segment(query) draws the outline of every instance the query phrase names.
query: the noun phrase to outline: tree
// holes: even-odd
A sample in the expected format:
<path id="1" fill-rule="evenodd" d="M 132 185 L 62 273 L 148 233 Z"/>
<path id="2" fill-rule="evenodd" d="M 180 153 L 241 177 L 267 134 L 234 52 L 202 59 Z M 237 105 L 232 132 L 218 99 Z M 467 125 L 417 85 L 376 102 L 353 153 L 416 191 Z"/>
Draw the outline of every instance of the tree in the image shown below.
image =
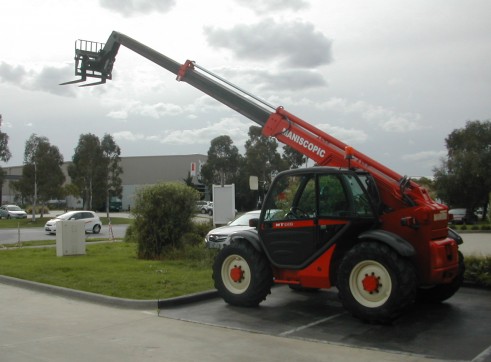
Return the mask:
<path id="1" fill-rule="evenodd" d="M 74 154 L 72 158 L 72 164 L 68 166 L 68 171 L 73 183 L 76 187 L 70 190 L 80 190 L 79 196 L 83 197 L 84 205 L 84 209 L 98 209 L 105 205 L 106 212 L 109 213 L 109 202 L 111 197 L 116 196 L 120 197 L 122 192 L 122 184 L 121 175 L 123 171 L 119 164 L 121 151 L 119 146 L 115 142 L 111 135 L 105 134 L 101 141 L 95 134 L 81 134 Z"/>
<path id="2" fill-rule="evenodd" d="M 64 161 L 58 147 L 51 145 L 47 137 L 32 134 L 25 144 L 24 160 L 24 164 L 22 172 L 22 178 L 16 183 L 16 187 L 25 198 L 31 198 L 32 202 L 32 218 L 35 219 L 36 207 L 39 201 L 42 206 L 47 200 L 60 198 L 62 194 L 62 186 L 65 180 L 65 177 L 61 167 Z M 45 208 L 41 206 L 41 217 Z"/>
<path id="3" fill-rule="evenodd" d="M 206 164 L 202 168 L 201 174 L 206 184 L 210 185 L 215 184 L 220 184 L 222 185 L 233 182 L 237 173 L 241 157 L 236 146 L 233 145 L 233 142 L 230 137 L 226 135 L 222 135 L 213 139 L 208 152 L 208 159 Z"/>
<path id="4" fill-rule="evenodd" d="M 285 160 L 283 160 L 277 150 L 278 146 L 276 139 L 269 137 L 267 137 L 262 134 L 261 127 L 255 126 L 251 126 L 248 133 L 249 137 L 245 144 L 246 172 L 249 176 L 258 176 L 260 182 L 263 187 L 261 191 L 261 197 L 269 186 L 275 174 L 289 168 L 289 166 Z"/>
<path id="5" fill-rule="evenodd" d="M 106 193 L 104 191 L 106 183 L 107 167 L 107 163 L 102 150 L 101 143 L 98 137 L 89 133 L 80 136 L 79 141 L 72 159 L 72 163 L 68 168 L 68 173 L 71 178 L 73 183 L 78 187 L 81 192 L 81 196 L 84 201 L 84 209 L 92 209 L 96 202 L 102 203 L 105 198 Z"/>
<path id="6" fill-rule="evenodd" d="M 8 147 L 8 143 L 9 137 L 7 134 L 0 131 L 0 160 L 4 162 L 6 162 L 10 159 L 11 155 L 11 154 Z M 5 177 L 5 173 L 1 166 L 0 169 L 0 203 L 2 200 L 2 190 Z M 0 128 L 2 124 L 2 116 L 0 113 Z"/>
<path id="7" fill-rule="evenodd" d="M 105 134 L 101 142 L 102 151 L 106 166 L 107 172 L 105 175 L 105 193 L 106 197 L 105 204 L 107 217 L 109 218 L 109 204 L 111 197 L 121 197 L 122 191 L 122 182 L 121 175 L 123 171 L 120 165 L 121 158 L 120 157 L 121 151 L 119 146 L 115 142 L 112 136 L 108 134 Z"/>
<path id="8" fill-rule="evenodd" d="M 453 207 L 465 207 L 471 215 L 478 207 L 482 206 L 486 212 L 489 201 L 489 194 L 491 190 L 491 170 L 489 166 L 491 162 L 491 121 L 468 121 L 464 128 L 453 130 L 445 140 L 447 151 L 447 158 L 442 161 L 440 167 L 434 168 L 435 185 L 439 197 Z"/>
<path id="9" fill-rule="evenodd" d="M 294 169 L 299 168 L 307 162 L 307 157 L 298 151 L 287 145 L 284 145 L 283 150 L 283 155 L 282 157 L 285 162 L 289 165 L 291 169 Z"/>

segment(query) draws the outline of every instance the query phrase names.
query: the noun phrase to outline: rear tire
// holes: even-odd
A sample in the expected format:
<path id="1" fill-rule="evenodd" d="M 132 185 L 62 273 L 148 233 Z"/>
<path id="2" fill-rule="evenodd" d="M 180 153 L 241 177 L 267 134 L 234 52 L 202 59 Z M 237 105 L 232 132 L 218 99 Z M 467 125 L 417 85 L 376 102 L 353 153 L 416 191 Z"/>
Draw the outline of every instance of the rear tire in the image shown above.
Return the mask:
<path id="1" fill-rule="evenodd" d="M 213 278 L 215 287 L 218 291 L 219 295 L 228 303 L 236 306 L 253 307 L 259 305 L 266 297 L 270 292 L 273 281 L 272 271 L 269 263 L 265 255 L 260 253 L 247 242 L 232 241 L 232 243 L 221 250 L 214 261 L 213 268 Z"/>
<path id="2" fill-rule="evenodd" d="M 343 306 L 354 316 L 367 322 L 380 323 L 387 323 L 396 318 L 405 307 L 414 302 L 416 291 L 416 274 L 413 266 L 394 251 L 386 245 L 375 242 L 364 242 L 354 246 L 344 257 L 339 267 L 337 278 L 337 285 Z"/>

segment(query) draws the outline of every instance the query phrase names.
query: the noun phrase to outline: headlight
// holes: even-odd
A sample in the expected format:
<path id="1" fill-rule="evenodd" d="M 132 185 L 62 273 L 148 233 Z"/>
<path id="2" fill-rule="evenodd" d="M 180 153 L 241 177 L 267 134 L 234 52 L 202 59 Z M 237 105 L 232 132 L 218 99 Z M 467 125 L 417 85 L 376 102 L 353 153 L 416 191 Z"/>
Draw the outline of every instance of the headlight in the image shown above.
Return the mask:
<path id="1" fill-rule="evenodd" d="M 209 242 L 222 242 L 226 240 L 227 239 L 227 235 L 218 235 L 210 234 L 212 235 L 208 235 L 207 238 Z"/>

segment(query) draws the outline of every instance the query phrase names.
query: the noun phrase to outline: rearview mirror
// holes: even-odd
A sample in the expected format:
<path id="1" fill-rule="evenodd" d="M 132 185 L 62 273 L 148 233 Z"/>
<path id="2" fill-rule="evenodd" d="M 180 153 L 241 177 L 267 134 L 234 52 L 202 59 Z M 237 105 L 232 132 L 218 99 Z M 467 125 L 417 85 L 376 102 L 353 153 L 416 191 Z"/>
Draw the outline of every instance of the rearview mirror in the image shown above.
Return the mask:
<path id="1" fill-rule="evenodd" d="M 249 226 L 252 227 L 256 228 L 257 227 L 259 223 L 259 219 L 257 218 L 253 218 L 249 220 Z"/>

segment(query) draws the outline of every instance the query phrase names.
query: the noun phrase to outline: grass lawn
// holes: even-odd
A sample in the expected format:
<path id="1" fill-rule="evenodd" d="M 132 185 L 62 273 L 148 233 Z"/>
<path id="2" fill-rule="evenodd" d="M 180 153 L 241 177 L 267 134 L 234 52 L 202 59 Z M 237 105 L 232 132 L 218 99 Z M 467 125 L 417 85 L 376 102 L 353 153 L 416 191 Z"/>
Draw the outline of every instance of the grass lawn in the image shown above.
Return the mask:
<path id="1" fill-rule="evenodd" d="M 211 267 L 214 251 L 205 249 L 192 250 L 189 257 L 177 257 L 172 260 L 156 261 L 140 260 L 136 258 L 136 244 L 120 242 L 110 242 L 101 244 L 86 244 L 86 255 L 57 257 L 55 248 L 25 248 L 0 250 L 0 274 L 13 277 L 105 295 L 133 299 L 162 299 L 189 294 L 212 289 Z"/>

